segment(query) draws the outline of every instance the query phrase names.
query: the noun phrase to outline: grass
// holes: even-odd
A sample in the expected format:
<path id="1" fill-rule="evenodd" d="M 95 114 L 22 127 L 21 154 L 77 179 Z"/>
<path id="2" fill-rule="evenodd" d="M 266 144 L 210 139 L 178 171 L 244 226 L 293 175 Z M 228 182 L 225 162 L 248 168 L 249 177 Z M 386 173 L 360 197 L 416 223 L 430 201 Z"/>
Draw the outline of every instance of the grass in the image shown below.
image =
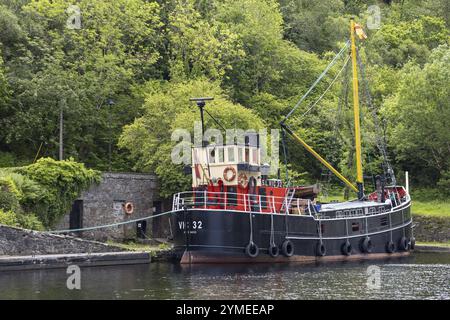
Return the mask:
<path id="1" fill-rule="evenodd" d="M 414 215 L 417 215 L 433 217 L 450 217 L 450 200 L 447 201 L 443 200 L 421 201 L 412 199 L 412 211 Z"/>
<path id="2" fill-rule="evenodd" d="M 167 250 L 171 248 L 170 245 L 166 244 L 153 245 L 143 244 L 133 242 L 121 243 L 122 242 L 107 241 L 108 244 L 123 248 L 128 250 L 135 251 L 154 253 L 161 251 Z"/>
<path id="3" fill-rule="evenodd" d="M 449 247 L 450 249 L 450 241 L 446 241 L 448 242 L 416 242 L 416 245 L 428 246 L 445 247 Z"/>

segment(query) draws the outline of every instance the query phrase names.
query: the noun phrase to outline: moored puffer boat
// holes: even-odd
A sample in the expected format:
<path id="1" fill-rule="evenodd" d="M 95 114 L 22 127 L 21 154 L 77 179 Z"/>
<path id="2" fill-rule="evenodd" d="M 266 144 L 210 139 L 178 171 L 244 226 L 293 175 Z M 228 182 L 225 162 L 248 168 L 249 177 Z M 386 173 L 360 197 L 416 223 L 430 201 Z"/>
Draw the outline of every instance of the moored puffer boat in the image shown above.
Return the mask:
<path id="1" fill-rule="evenodd" d="M 325 203 L 317 203 L 318 185 L 304 186 L 284 186 L 280 178 L 270 179 L 268 166 L 261 163 L 261 149 L 258 135 L 248 134 L 244 142 L 225 145 L 203 144 L 192 149 L 192 191 L 176 193 L 173 198 L 172 218 L 175 222 L 174 243 L 181 263 L 213 263 L 304 262 L 370 259 L 405 256 L 414 248 L 415 242 L 412 232 L 411 199 L 407 187 L 397 186 L 391 166 L 387 166 L 391 184 L 385 186 L 383 177 L 378 180 L 376 190 L 368 195 L 364 193 L 361 152 L 356 43 L 355 34 L 361 36 L 362 29 L 351 19 L 351 38 L 338 55 L 344 54 L 349 47 L 353 70 L 353 95 L 355 127 L 355 145 L 357 176 L 356 187 L 293 131 L 286 121 L 299 105 L 295 106 L 280 124 L 283 131 L 291 136 L 351 189 L 357 193 L 357 199 L 352 201 Z M 198 98 L 196 103 L 200 107 L 203 129 L 203 110 L 206 98 Z M 301 102 L 312 89 L 299 101 Z"/>

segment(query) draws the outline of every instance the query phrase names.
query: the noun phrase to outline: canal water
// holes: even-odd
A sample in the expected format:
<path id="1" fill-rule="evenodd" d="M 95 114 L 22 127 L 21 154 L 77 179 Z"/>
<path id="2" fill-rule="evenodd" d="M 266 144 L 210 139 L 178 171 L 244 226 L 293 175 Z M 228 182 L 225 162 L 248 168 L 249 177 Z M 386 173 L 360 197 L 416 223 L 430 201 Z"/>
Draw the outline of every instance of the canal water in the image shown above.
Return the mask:
<path id="1" fill-rule="evenodd" d="M 66 283 L 69 276 L 64 269 L 25 271 L 0 271 L 0 299 L 450 299 L 450 253 L 415 253 L 410 257 L 385 260 L 308 265 L 295 264 L 221 265 L 205 265 L 183 266 L 167 263 L 154 263 L 147 265 L 81 268 L 81 289 L 68 290 Z"/>

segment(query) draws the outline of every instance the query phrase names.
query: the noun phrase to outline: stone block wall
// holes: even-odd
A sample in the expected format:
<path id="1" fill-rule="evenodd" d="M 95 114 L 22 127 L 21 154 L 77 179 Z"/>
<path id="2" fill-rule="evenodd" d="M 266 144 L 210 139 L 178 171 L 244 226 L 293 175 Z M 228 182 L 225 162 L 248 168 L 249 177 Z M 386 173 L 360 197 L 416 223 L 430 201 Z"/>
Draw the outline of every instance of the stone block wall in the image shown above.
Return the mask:
<path id="1" fill-rule="evenodd" d="M 87 191 L 82 194 L 78 200 L 82 210 L 82 226 L 83 228 L 127 221 L 149 216 L 153 214 L 153 202 L 159 198 L 157 180 L 156 176 L 151 174 L 127 173 L 104 173 L 100 184 L 93 186 Z M 84 231 L 76 236 L 103 241 L 108 240 L 115 240 L 134 239 L 136 236 L 136 223 L 131 223 L 126 225 L 111 227 L 93 231 Z M 57 227 L 57 229 L 70 229 L 70 213 L 67 213 Z M 124 206 L 126 202 L 131 202 L 134 207 L 134 212 L 130 214 L 125 213 Z M 152 219 L 147 220 L 147 236 L 151 237 L 152 225 Z"/>

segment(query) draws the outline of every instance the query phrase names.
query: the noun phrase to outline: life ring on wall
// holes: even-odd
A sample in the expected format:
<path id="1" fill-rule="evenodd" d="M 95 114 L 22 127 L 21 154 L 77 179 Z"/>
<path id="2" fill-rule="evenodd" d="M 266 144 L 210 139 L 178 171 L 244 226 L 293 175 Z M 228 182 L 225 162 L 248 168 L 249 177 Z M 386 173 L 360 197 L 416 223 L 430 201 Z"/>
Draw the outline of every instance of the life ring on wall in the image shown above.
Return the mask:
<path id="1" fill-rule="evenodd" d="M 236 176 L 236 169 L 234 167 L 228 166 L 230 167 L 226 167 L 223 172 L 223 178 L 228 182 L 230 182 L 234 180 Z M 230 178 L 229 173 L 231 170 L 231 176 Z"/>
<path id="2" fill-rule="evenodd" d="M 126 204 L 125 202 L 124 209 L 125 213 L 129 215 L 133 213 L 134 209 L 134 207 L 133 203 L 129 202 L 127 202 Z"/>
<path id="3" fill-rule="evenodd" d="M 248 184 L 248 178 L 246 174 L 245 173 L 241 173 L 240 175 L 239 173 L 238 181 L 239 185 L 243 188 L 246 188 Z"/>

